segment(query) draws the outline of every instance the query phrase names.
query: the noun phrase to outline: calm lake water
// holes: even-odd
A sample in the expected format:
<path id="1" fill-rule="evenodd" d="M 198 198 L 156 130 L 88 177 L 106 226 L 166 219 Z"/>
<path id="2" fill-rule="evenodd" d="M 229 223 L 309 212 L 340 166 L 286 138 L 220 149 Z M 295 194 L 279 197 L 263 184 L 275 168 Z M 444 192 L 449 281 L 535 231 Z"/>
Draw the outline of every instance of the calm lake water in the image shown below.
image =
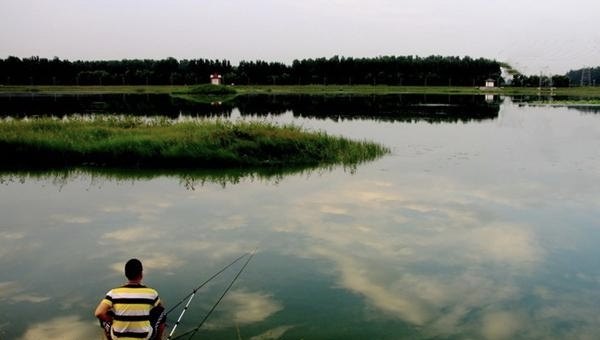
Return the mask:
<path id="1" fill-rule="evenodd" d="M 174 304 L 205 279 L 243 253 L 258 249 L 255 257 L 196 337 L 215 339 L 367 339 L 432 338 L 509 339 L 521 338 L 595 339 L 600 336 L 600 116 L 597 109 L 523 106 L 508 98 L 425 96 L 376 97 L 247 97 L 226 106 L 181 104 L 165 97 L 123 97 L 127 105 L 88 97 L 52 107 L 53 113 L 34 103 L 58 100 L 54 97 L 1 98 L 0 114 L 18 116 L 104 112 L 142 114 L 144 107 L 159 115 L 223 116 L 229 119 L 255 119 L 294 124 L 339 135 L 379 142 L 392 148 L 392 154 L 354 168 L 315 169 L 276 176 L 251 175 L 219 177 L 219 173 L 118 175 L 82 172 L 42 174 L 3 174 L 0 192 L 0 339 L 100 339 L 101 333 L 92 312 L 108 289 L 123 283 L 122 266 L 127 259 L 138 256 L 145 264 L 145 283 L 158 289 L 167 306 Z M 199 291 L 178 332 L 195 327 L 242 266 L 240 262 Z M 179 312 L 170 315 L 172 325 Z"/>

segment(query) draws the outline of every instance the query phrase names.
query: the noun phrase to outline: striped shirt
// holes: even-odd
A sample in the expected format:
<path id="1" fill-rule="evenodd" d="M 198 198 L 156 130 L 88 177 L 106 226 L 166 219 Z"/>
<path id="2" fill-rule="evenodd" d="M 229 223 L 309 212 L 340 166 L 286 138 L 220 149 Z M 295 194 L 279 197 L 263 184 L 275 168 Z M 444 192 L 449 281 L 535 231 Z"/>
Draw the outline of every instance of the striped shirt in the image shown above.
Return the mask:
<path id="1" fill-rule="evenodd" d="M 141 285 L 129 284 L 124 286 L 112 289 L 106 295 L 102 302 L 108 305 L 114 313 L 114 317 L 111 332 L 112 338 L 121 340 L 138 339 L 148 339 L 152 334 L 152 327 L 150 323 L 150 310 L 160 304 L 160 300 L 157 291 L 151 288 Z"/>

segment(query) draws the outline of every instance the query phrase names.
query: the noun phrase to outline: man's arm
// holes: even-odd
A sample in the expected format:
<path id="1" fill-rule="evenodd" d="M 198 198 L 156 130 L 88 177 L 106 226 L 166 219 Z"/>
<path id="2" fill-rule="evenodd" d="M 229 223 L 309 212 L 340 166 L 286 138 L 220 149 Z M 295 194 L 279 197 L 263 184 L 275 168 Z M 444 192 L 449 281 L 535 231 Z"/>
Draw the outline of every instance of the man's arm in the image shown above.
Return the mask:
<path id="1" fill-rule="evenodd" d="M 113 318 L 112 317 L 108 312 L 109 312 L 111 307 L 107 304 L 103 302 L 100 302 L 95 311 L 95 316 L 102 321 L 111 322 Z"/>

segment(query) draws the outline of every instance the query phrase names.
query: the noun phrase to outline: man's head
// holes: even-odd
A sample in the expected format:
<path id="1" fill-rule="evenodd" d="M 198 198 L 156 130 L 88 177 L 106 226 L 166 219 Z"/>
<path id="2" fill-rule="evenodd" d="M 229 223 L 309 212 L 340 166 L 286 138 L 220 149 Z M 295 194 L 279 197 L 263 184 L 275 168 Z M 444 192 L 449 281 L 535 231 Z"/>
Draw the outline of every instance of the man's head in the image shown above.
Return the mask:
<path id="1" fill-rule="evenodd" d="M 126 263 L 125 268 L 125 276 L 130 280 L 142 279 L 141 278 L 143 269 L 142 264 L 140 260 L 133 258 L 135 259 L 131 259 Z"/>

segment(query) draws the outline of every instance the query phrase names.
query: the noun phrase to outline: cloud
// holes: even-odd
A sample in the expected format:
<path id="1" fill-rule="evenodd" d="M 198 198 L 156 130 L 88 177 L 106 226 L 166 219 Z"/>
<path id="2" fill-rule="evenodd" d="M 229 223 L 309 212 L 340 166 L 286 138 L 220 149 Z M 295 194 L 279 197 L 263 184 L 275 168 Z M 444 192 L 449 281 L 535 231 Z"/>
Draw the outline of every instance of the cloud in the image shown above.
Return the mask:
<path id="1" fill-rule="evenodd" d="M 80 316 L 63 316 L 43 322 L 31 325 L 20 339 L 25 340 L 52 339 L 74 340 L 87 339 L 95 339 L 100 337 L 101 330 L 95 322 L 81 320 Z"/>
<path id="2" fill-rule="evenodd" d="M 325 258 L 335 265 L 338 286 L 363 297 L 369 308 L 375 308 L 380 314 L 370 314 L 376 317 L 396 318 L 423 327 L 424 331 L 433 337 L 472 334 L 476 337 L 483 336 L 482 325 L 486 325 L 486 337 L 503 336 L 494 326 L 497 321 L 507 325 L 506 335 L 516 333 L 519 325 L 503 314 L 486 314 L 478 311 L 483 306 L 498 305 L 518 301 L 523 293 L 518 284 L 512 281 L 510 275 L 503 275 L 502 271 L 529 273 L 544 260 L 545 254 L 531 225 L 500 220 L 496 216 L 491 216 L 482 208 L 481 191 L 471 197 L 470 191 L 442 178 L 434 179 L 435 192 L 411 185 L 401 187 L 386 182 L 354 181 L 333 192 L 317 191 L 291 203 L 295 208 L 281 224 L 274 223 L 274 231 L 299 234 L 310 246 L 303 242 L 297 252 L 303 256 Z M 353 218 L 351 222 L 332 219 L 331 214 L 351 214 Z M 500 272 L 489 270 L 492 265 Z"/>
<path id="3" fill-rule="evenodd" d="M 235 241 L 224 239 L 211 239 L 208 238 L 199 240 L 187 239 L 179 240 L 177 247 L 181 252 L 181 254 L 189 255 L 193 261 L 198 261 L 200 259 L 208 265 L 211 262 L 218 262 L 217 265 L 219 265 L 224 261 L 234 258 L 256 247 L 256 241 L 251 239 L 241 238 Z"/>
<path id="4" fill-rule="evenodd" d="M 156 252 L 149 256 L 145 257 L 140 257 L 144 270 L 144 275 L 146 275 L 150 272 L 157 272 L 159 271 L 168 272 L 183 265 L 183 261 L 179 258 L 171 254 L 160 253 Z M 114 272 L 124 276 L 124 268 L 125 262 L 119 262 L 111 264 L 110 267 Z"/>
<path id="5" fill-rule="evenodd" d="M 50 300 L 50 297 L 45 296 L 41 296 L 33 294 L 32 295 L 24 294 L 19 294 L 10 299 L 13 301 L 18 302 L 40 303 L 43 302 Z"/>
<path id="6" fill-rule="evenodd" d="M 22 254 L 29 252 L 33 253 L 35 249 L 41 247 L 40 241 L 28 239 L 26 234 L 22 232 L 16 232 L 4 231 L 0 233 L 0 262 L 12 263 L 13 262 L 21 259 Z"/>
<path id="7" fill-rule="evenodd" d="M 115 241 L 120 242 L 127 243 L 139 241 L 144 240 L 148 240 L 159 239 L 161 232 L 156 232 L 156 228 L 145 227 L 139 226 L 135 226 L 117 230 L 105 233 L 101 238 L 103 240 L 109 240 L 111 243 Z"/>
<path id="8" fill-rule="evenodd" d="M 24 238 L 25 236 L 25 234 L 21 232 L 0 232 L 0 239 L 9 240 L 19 240 Z"/>
<path id="9" fill-rule="evenodd" d="M 148 222 L 156 221 L 162 212 L 173 206 L 172 202 L 166 200 L 169 196 L 152 195 L 150 196 L 144 196 L 140 198 L 136 197 L 134 201 L 121 206 L 117 205 L 109 205 L 101 207 L 97 210 L 104 213 L 126 213 L 133 214 L 139 221 Z"/>
<path id="10" fill-rule="evenodd" d="M 512 313 L 503 311 L 498 311 L 485 314 L 482 323 L 482 334 L 487 339 L 513 339 L 515 334 L 524 326 L 521 317 Z"/>
<path id="11" fill-rule="evenodd" d="M 230 326 L 233 324 L 240 325 L 250 324 L 263 321 L 277 312 L 283 310 L 283 306 L 279 302 L 275 301 L 271 295 L 259 292 L 249 292 L 245 290 L 239 290 L 235 291 L 231 291 L 225 298 L 222 303 L 222 307 L 225 315 L 213 321 L 207 326 L 213 328 L 218 328 Z"/>
<path id="12" fill-rule="evenodd" d="M 220 220 L 216 227 L 213 228 L 213 230 L 232 230 L 241 228 L 247 224 L 247 221 L 245 216 L 239 215 L 229 215 Z"/>
<path id="13" fill-rule="evenodd" d="M 326 214 L 342 215 L 346 215 L 348 214 L 348 210 L 343 208 L 337 207 L 330 205 L 325 205 L 327 204 L 320 206 L 320 212 Z"/>
<path id="14" fill-rule="evenodd" d="M 335 263 L 340 278 L 338 282 L 340 286 L 364 297 L 368 305 L 380 311 L 382 315 L 371 313 L 372 317 L 386 317 L 397 318 L 422 327 L 424 332 L 433 337 L 442 336 L 462 335 L 471 333 L 481 335 L 481 325 L 477 323 L 478 317 L 473 317 L 473 312 L 484 306 L 492 306 L 519 299 L 523 292 L 511 281 L 500 281 L 483 271 L 477 270 L 461 271 L 452 274 L 435 272 L 428 274 L 411 271 L 409 267 L 398 261 L 394 267 L 387 264 L 388 259 L 379 260 L 365 259 L 344 253 L 338 253 L 324 247 L 308 249 L 312 253 L 330 259 Z M 495 320 L 503 321 L 507 320 L 491 314 L 486 321 L 488 336 L 502 335 L 493 326 Z"/>
<path id="15" fill-rule="evenodd" d="M 542 260 L 544 253 L 536 238 L 535 234 L 528 225 L 486 220 L 487 216 L 466 203 L 441 202 L 435 197 L 404 196 L 391 192 L 364 191 L 362 187 L 353 187 L 346 191 L 336 195 L 319 194 L 315 197 L 304 197 L 302 202 L 297 204 L 298 211 L 290 216 L 298 216 L 296 220 L 287 221 L 285 226 L 277 225 L 276 231 L 295 232 L 309 236 L 341 251 L 352 253 L 359 249 L 374 255 L 389 257 L 404 255 L 401 260 L 414 263 L 423 262 L 436 262 L 448 264 L 467 262 L 482 265 L 486 263 L 501 262 L 516 266 L 532 265 Z M 332 213 L 341 214 L 352 210 L 353 221 L 336 221 L 329 218 Z M 314 214 L 305 214 L 306 210 L 321 212 Z M 403 237 L 395 237 L 400 231 Z"/>
<path id="16" fill-rule="evenodd" d="M 532 232 L 528 230 L 526 226 L 498 224 L 491 224 L 480 228 L 474 229 L 470 234 L 466 236 L 467 245 L 476 252 L 477 256 L 483 257 L 485 260 L 499 262 L 509 263 L 514 265 L 523 264 L 530 264 L 541 261 L 543 254 L 542 248 L 538 244 Z"/>
<path id="17" fill-rule="evenodd" d="M 22 291 L 22 287 L 17 282 L 13 281 L 7 281 L 3 282 L 0 282 L 0 299 L 7 299 L 13 296 L 13 295 Z"/>
<path id="18" fill-rule="evenodd" d="M 144 259 L 144 266 L 145 270 L 154 271 L 167 270 L 175 268 L 180 267 L 183 263 L 179 258 L 171 254 L 158 253 L 154 256 L 151 256 Z"/>
<path id="19" fill-rule="evenodd" d="M 64 214 L 57 214 L 50 216 L 50 218 L 60 223 L 65 224 L 88 224 L 92 222 L 92 221 L 89 217 L 85 216 L 70 215 Z"/>
<path id="20" fill-rule="evenodd" d="M 230 293 L 227 297 L 226 303 L 231 305 L 231 320 L 238 324 L 248 324 L 258 322 L 264 320 L 273 314 L 283 309 L 282 305 L 272 299 L 272 296 L 264 293 L 254 292 L 247 292 L 242 290 L 238 290 Z"/>
<path id="21" fill-rule="evenodd" d="M 11 302 L 20 302 L 39 303 L 44 302 L 50 300 L 50 297 L 44 296 L 38 294 L 30 293 L 26 293 L 26 289 L 22 285 L 15 281 L 6 281 L 4 282 L 0 282 L 0 300 L 7 300 Z"/>
<path id="22" fill-rule="evenodd" d="M 281 338 L 288 330 L 294 328 L 294 326 L 280 326 L 275 328 L 274 328 L 267 331 L 258 335 L 251 337 L 250 340 L 272 340 Z"/>
<path id="23" fill-rule="evenodd" d="M 419 325 L 425 323 L 430 317 L 430 313 L 425 304 L 404 294 L 399 291 L 395 291 L 388 286 L 388 283 L 383 283 L 375 282 L 369 274 L 365 267 L 350 257 L 334 253 L 322 248 L 312 250 L 320 255 L 333 259 L 336 263 L 341 275 L 340 283 L 344 287 L 364 296 L 376 307 L 385 312 L 390 313 L 415 324 Z"/>

